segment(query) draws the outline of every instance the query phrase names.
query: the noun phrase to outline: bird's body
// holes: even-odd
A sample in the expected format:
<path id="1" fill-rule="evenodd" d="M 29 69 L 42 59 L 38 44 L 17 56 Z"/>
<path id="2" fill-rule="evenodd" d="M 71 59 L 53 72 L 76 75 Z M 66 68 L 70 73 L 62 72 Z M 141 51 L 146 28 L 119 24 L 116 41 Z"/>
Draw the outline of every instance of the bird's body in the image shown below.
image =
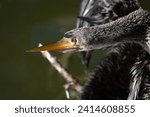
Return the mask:
<path id="1" fill-rule="evenodd" d="M 100 61 L 100 62 L 96 67 L 90 79 L 86 84 L 81 95 L 81 99 L 92 100 L 102 99 L 103 100 L 114 100 L 119 99 L 117 100 L 136 99 L 150 99 L 150 54 L 142 48 L 139 44 L 130 42 L 132 43 L 122 43 L 114 47 L 113 48 L 107 55 L 104 59 Z"/>
<path id="2" fill-rule="evenodd" d="M 81 95 L 81 99 L 150 99 L 150 13 L 147 11 L 142 9 L 139 4 L 136 0 L 83 0 L 81 4 L 79 15 L 77 22 L 76 28 L 72 30 L 65 33 L 63 39 L 55 44 L 45 46 L 37 48 L 30 50 L 33 52 L 47 50 L 57 50 L 65 52 L 72 51 L 84 51 L 84 55 L 83 60 L 87 60 L 86 64 L 88 64 L 89 58 L 87 52 L 98 49 L 110 47 L 110 51 L 106 58 L 99 63 L 95 69 L 92 77 L 89 81 L 85 86 Z"/>

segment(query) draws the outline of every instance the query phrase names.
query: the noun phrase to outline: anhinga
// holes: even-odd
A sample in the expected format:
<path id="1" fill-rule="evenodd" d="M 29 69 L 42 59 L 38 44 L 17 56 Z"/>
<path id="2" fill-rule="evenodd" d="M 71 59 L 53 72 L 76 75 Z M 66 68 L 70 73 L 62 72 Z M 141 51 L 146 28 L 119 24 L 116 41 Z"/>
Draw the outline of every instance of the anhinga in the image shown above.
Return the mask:
<path id="1" fill-rule="evenodd" d="M 96 67 L 91 78 L 85 86 L 81 95 L 81 99 L 150 99 L 150 12 L 143 10 L 139 4 L 136 0 L 82 0 L 80 10 L 77 22 L 77 28 L 72 30 L 65 33 L 63 39 L 56 43 L 43 46 L 38 48 L 34 48 L 29 51 L 36 52 L 45 50 L 66 52 L 71 51 L 80 51 L 84 52 L 84 61 L 87 60 L 87 65 L 89 60 L 87 52 L 98 49 L 106 48 L 111 49 L 107 55 Z"/>

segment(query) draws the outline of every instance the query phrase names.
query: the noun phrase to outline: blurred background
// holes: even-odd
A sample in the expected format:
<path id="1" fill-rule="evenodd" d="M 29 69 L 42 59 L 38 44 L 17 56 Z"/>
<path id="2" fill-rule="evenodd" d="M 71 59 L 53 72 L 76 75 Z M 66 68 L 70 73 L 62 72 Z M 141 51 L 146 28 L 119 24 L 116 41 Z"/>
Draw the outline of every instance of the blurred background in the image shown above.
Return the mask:
<path id="1" fill-rule="evenodd" d="M 51 67 L 47 60 L 42 57 L 41 53 L 26 53 L 25 51 L 33 47 L 35 47 L 40 43 L 44 44 L 45 43 L 55 42 L 61 39 L 61 38 L 66 31 L 71 29 L 75 27 L 76 16 L 77 16 L 79 5 L 80 0 L 0 0 L 0 52 L 1 50 L 0 59 L 0 99 L 66 99 L 66 98 L 63 86 L 65 82 L 55 69 Z M 82 81 L 88 79 L 86 73 L 82 64 L 78 53 L 70 53 L 64 54 L 56 52 L 51 54 L 57 57 L 66 69 L 67 68 L 76 76 Z M 91 69 L 96 65 L 95 59 L 98 59 L 103 56 L 103 52 L 101 52 L 100 55 L 94 56 L 92 59 L 91 66 L 89 70 L 91 73 Z M 150 10 L 150 5 L 149 0 L 140 0 L 141 5 L 145 9 Z"/>

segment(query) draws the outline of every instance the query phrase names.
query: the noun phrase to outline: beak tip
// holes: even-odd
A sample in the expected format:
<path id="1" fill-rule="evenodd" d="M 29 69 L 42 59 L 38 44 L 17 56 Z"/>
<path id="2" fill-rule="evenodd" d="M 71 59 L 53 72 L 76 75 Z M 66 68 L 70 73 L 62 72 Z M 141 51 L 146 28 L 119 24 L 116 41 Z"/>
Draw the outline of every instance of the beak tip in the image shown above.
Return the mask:
<path id="1" fill-rule="evenodd" d="M 27 52 L 38 52 L 32 49 L 28 50 L 25 51 Z"/>

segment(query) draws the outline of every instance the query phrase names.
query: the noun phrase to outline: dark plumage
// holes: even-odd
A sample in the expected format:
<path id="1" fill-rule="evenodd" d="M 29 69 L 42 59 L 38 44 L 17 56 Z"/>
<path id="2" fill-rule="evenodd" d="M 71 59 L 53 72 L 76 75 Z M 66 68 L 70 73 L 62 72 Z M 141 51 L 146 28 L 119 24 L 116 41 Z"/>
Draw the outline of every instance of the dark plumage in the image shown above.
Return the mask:
<path id="1" fill-rule="evenodd" d="M 129 14 L 130 13 L 140 8 L 140 6 L 137 0 L 82 0 L 80 7 L 80 8 L 76 24 L 76 28 L 78 28 L 88 26 L 92 26 L 104 24 L 115 20 Z M 91 51 L 85 51 L 80 55 L 82 55 L 82 59 L 84 64 L 88 67 L 89 65 L 90 60 L 92 53 Z"/>
<path id="2" fill-rule="evenodd" d="M 81 99 L 86 99 L 90 100 L 103 99 L 103 100 L 107 99 L 112 100 L 121 99 L 125 100 L 128 99 L 129 94 L 131 90 L 135 90 L 133 91 L 136 92 L 134 99 L 150 99 L 150 54 L 142 48 L 143 47 L 138 44 L 134 43 L 123 43 L 114 47 L 108 54 L 96 67 L 91 78 L 90 79 L 86 84 L 81 95 Z M 134 89 L 135 87 L 132 89 L 129 88 L 131 87 L 133 82 L 133 78 L 136 82 L 139 78 L 143 78 L 142 79 L 139 84 L 135 84 L 138 86 L 136 87 L 140 87 L 139 91 L 135 91 L 139 89 Z"/>
<path id="3" fill-rule="evenodd" d="M 64 39 L 70 41 L 72 38 L 77 41 L 73 42 L 73 48 L 77 48 L 77 51 L 86 51 L 104 48 L 105 47 L 111 47 L 117 44 L 124 42 L 133 42 L 141 44 L 144 48 L 149 48 L 149 45 L 147 45 L 147 42 L 149 42 L 149 38 L 147 38 L 149 34 L 150 33 L 148 29 L 150 25 L 150 13 L 140 8 L 139 9 L 133 12 L 128 15 L 106 24 L 93 26 L 89 27 L 83 27 L 66 32 L 64 36 Z M 68 33 L 71 35 L 70 38 L 65 37 Z"/>
<path id="4" fill-rule="evenodd" d="M 101 16 L 101 20 L 97 20 L 96 22 L 91 18 L 85 17 L 81 17 L 82 20 L 87 22 L 92 25 L 97 25 L 97 26 L 88 29 L 84 28 L 82 30 L 86 30 L 84 34 L 88 33 L 88 36 L 85 36 L 87 41 L 86 40 L 87 45 L 97 45 L 100 43 L 99 47 L 103 48 L 106 47 L 111 47 L 111 51 L 108 53 L 107 57 L 98 64 L 95 69 L 92 76 L 85 86 L 81 95 L 81 99 L 127 99 L 131 100 L 140 99 L 150 99 L 150 53 L 149 55 L 150 49 L 149 43 L 150 35 L 150 29 L 149 31 L 150 23 L 150 16 L 149 12 L 145 11 L 141 8 L 136 0 L 127 0 L 119 1 L 113 4 L 113 0 L 101 0 L 100 3 L 106 7 L 102 2 L 109 2 L 110 12 L 107 12 L 107 15 L 103 15 L 108 18 L 105 18 Z M 105 25 L 99 25 L 95 24 L 99 22 L 97 21 L 103 21 L 98 23 L 103 24 L 111 22 Z M 83 58 L 84 61 L 88 61 L 84 63 L 87 63 L 91 59 Z M 88 57 L 88 53 L 84 51 L 83 55 Z M 102 11 L 98 11 L 95 13 L 100 13 L 102 16 Z M 82 0 L 85 1 L 87 0 Z"/>

